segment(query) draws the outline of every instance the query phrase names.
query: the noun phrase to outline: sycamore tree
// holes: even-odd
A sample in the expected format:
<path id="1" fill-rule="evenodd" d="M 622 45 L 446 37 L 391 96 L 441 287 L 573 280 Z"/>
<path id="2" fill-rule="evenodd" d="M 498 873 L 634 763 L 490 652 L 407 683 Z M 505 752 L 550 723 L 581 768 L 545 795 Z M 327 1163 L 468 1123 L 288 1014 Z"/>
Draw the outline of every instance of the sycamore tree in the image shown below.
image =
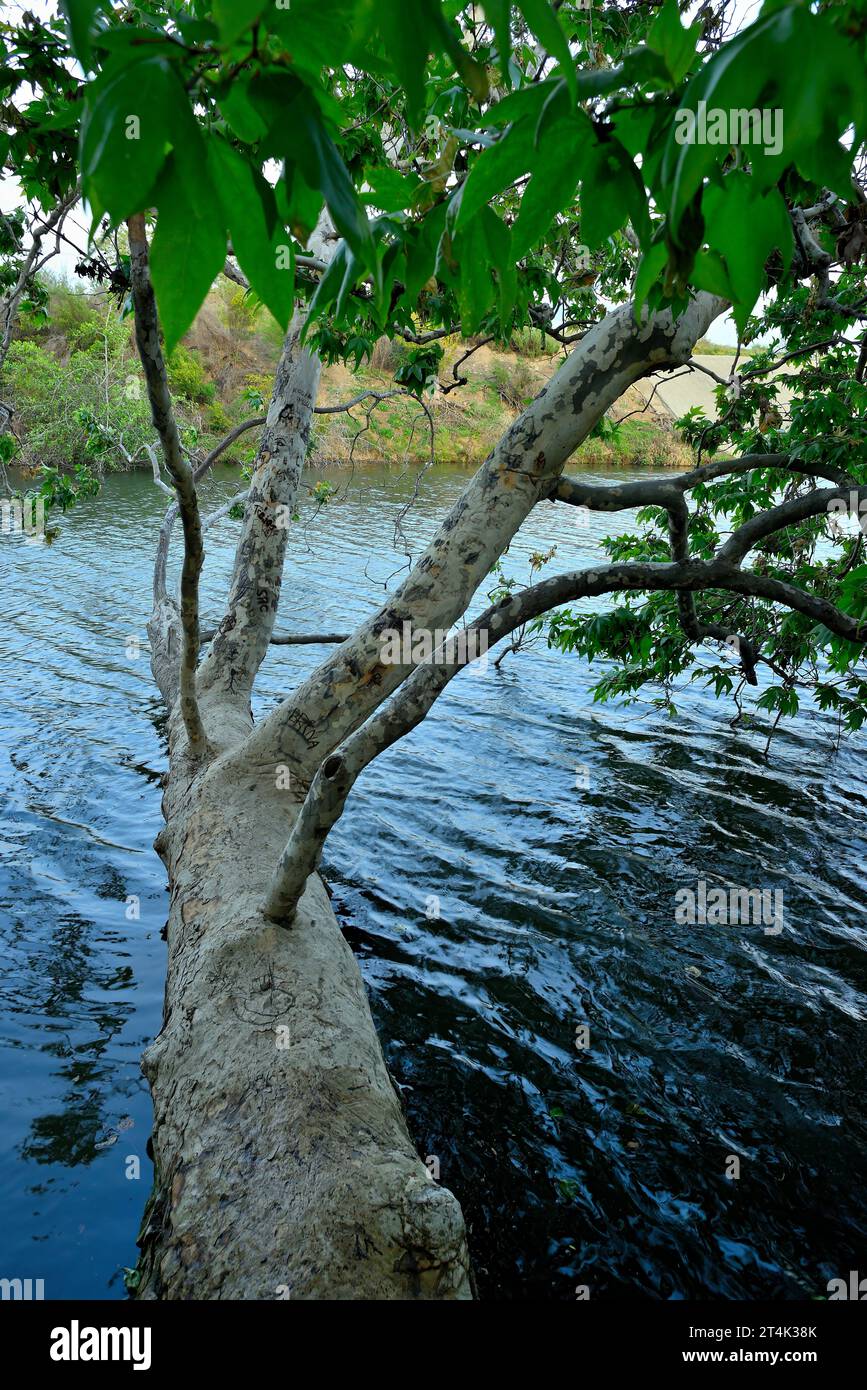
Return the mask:
<path id="1" fill-rule="evenodd" d="M 867 9 L 862 0 L 767 0 L 746 27 L 726 0 L 573 3 L 437 0 L 203 0 L 187 4 L 66 0 L 62 21 L 25 17 L 2 28 L 0 151 L 39 227 L 80 198 L 121 301 L 131 310 L 160 454 L 154 482 L 172 495 L 155 549 L 152 671 L 170 714 L 164 827 L 157 841 L 171 886 L 164 1026 L 142 1061 L 153 1094 L 155 1178 L 130 1287 L 147 1298 L 467 1298 L 474 1288 L 461 1211 L 416 1156 L 372 1024 L 360 976 L 316 872 L 323 844 L 365 766 L 418 723 L 477 648 L 462 628 L 491 645 L 535 628 L 564 650 L 602 659 L 598 697 L 675 699 L 707 646 L 717 695 L 756 701 L 771 724 L 811 697 L 856 730 L 867 707 L 861 664 L 867 574 L 859 518 L 867 499 L 867 325 L 865 172 Z M 423 394 L 440 367 L 441 339 L 461 333 L 468 353 L 521 327 L 547 332 L 563 344 L 562 366 L 480 466 L 407 576 L 353 634 L 338 638 L 311 675 L 255 723 L 250 702 L 257 673 L 280 627 L 317 625 L 280 592 L 323 361 L 360 361 L 383 333 L 411 345 L 395 389 Z M 259 431 L 250 485 L 233 500 L 241 528 L 222 619 L 203 643 L 198 597 L 208 524 L 196 488 L 229 440 L 203 458 L 182 446 L 164 365 L 221 273 L 250 289 L 286 330 L 267 415 L 237 427 Z M 695 345 L 729 312 L 740 337 L 734 370 L 717 380 L 718 417 L 683 421 L 697 459 L 688 473 L 595 486 L 564 473 L 569 458 L 631 384 L 657 371 L 692 371 Z M 472 601 L 533 509 L 553 506 L 638 514 L 597 565 L 503 591 L 469 623 Z M 7 320 L 33 269 L 22 237 L 4 247 Z M 183 545 L 179 590 L 166 583 L 171 542 Z M 395 659 L 395 633 L 420 639 Z"/>

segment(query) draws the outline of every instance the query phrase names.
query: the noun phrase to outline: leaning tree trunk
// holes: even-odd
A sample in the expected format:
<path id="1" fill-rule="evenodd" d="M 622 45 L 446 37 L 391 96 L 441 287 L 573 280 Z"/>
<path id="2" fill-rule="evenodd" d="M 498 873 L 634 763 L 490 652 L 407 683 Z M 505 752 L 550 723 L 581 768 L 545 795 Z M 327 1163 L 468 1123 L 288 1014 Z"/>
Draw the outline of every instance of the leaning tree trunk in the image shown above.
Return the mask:
<path id="1" fill-rule="evenodd" d="M 665 312 L 635 325 L 630 305 L 616 311 L 590 332 L 477 473 L 398 593 L 253 731 L 249 695 L 277 613 L 286 536 L 273 517 L 296 498 L 319 365 L 290 332 L 254 471 L 226 613 L 196 679 L 195 711 L 176 696 L 199 627 L 164 591 L 164 561 L 169 529 L 164 526 L 150 633 L 155 677 L 171 710 L 170 769 L 164 799 L 166 826 L 156 842 L 169 873 L 168 973 L 164 1027 L 142 1061 L 154 1100 L 155 1186 L 140 1236 L 139 1296 L 150 1298 L 440 1299 L 472 1297 L 464 1222 L 456 1199 L 432 1180 L 413 1146 L 377 1040 L 360 974 L 316 875 L 309 877 L 291 927 L 275 925 L 262 910 L 274 897 L 274 874 L 310 782 L 329 753 L 368 718 L 410 672 L 382 666 L 379 639 L 383 629 L 409 620 L 413 627 L 448 627 L 459 618 L 480 582 L 539 500 L 551 496 L 567 458 L 613 401 L 638 377 L 684 360 L 724 303 L 704 295 L 676 322 Z M 152 317 L 144 274 L 136 314 Z M 202 719 L 205 753 L 190 757 L 200 742 L 195 714 Z"/>
<path id="2" fill-rule="evenodd" d="M 156 844 L 168 870 L 171 900 L 168 928 L 169 967 L 163 1028 L 141 1063 L 153 1094 L 155 1183 L 140 1235 L 139 1296 L 154 1299 L 432 1299 L 472 1297 L 463 1217 L 455 1197 L 433 1181 L 414 1148 L 376 1036 L 359 968 L 341 932 L 320 879 L 311 878 L 291 931 L 265 920 L 260 905 L 298 807 L 276 785 L 270 798 L 216 761 L 206 773 L 192 776 L 175 716 L 172 763 L 164 798 L 166 825 Z M 229 706 L 203 706 L 208 731 L 229 746 L 250 730 Z"/>

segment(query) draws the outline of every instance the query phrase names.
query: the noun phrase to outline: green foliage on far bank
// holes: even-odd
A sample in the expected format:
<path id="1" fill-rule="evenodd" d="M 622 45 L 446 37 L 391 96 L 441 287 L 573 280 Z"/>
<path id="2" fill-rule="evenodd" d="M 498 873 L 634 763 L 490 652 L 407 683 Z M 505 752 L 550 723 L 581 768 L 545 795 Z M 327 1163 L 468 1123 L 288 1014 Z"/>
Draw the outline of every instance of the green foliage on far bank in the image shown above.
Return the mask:
<path id="1" fill-rule="evenodd" d="M 130 322 L 109 298 L 47 279 L 38 312 L 25 313 L 6 365 L 6 390 L 16 411 L 6 459 L 36 478 L 44 468 L 71 475 L 82 466 L 99 473 L 151 464 L 145 446 L 156 444 Z M 423 382 L 411 368 L 419 352 L 400 340 L 380 339 L 366 361 L 351 371 L 338 362 L 324 369 L 320 398 L 326 406 L 346 401 L 364 391 L 411 390 L 419 399 L 395 396 L 372 409 L 316 416 L 309 459 L 313 465 L 394 460 L 420 465 L 431 458 L 431 435 L 426 406 L 434 426 L 433 456 L 438 463 L 478 465 L 521 411 L 556 370 L 563 355 L 556 342 L 538 329 L 521 329 L 514 334 L 507 350 L 482 346 L 459 371 L 466 384 L 443 393 L 432 390 L 433 378 L 452 386 L 452 367 L 473 343 L 449 337 Z M 208 450 L 238 422 L 266 410 L 282 336 L 268 313 L 228 281 L 214 290 L 188 338 L 168 358 L 168 376 L 186 446 Z M 632 420 L 584 442 L 577 459 L 591 466 L 686 466 L 692 456 L 671 431 L 648 419 Z M 244 466 L 253 461 L 257 435 L 242 435 L 226 458 Z"/>

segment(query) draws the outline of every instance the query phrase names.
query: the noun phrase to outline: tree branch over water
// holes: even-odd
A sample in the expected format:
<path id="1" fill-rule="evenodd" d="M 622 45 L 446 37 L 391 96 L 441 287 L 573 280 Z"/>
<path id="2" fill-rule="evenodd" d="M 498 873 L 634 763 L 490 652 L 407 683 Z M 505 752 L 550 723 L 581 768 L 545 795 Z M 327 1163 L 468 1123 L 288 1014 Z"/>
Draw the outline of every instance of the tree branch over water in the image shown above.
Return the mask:
<path id="1" fill-rule="evenodd" d="M 179 680 L 180 706 L 191 754 L 199 758 L 206 752 L 207 742 L 199 708 L 196 686 L 199 646 L 198 589 L 204 557 L 201 524 L 193 472 L 182 448 L 169 392 L 154 295 L 150 280 L 145 219 L 143 214 L 137 214 L 128 220 L 131 278 L 135 317 L 136 341 L 145 376 L 154 427 L 161 442 L 165 464 L 174 484 L 184 532 L 184 555 L 181 578 L 181 602 L 180 613 L 183 637 Z"/>

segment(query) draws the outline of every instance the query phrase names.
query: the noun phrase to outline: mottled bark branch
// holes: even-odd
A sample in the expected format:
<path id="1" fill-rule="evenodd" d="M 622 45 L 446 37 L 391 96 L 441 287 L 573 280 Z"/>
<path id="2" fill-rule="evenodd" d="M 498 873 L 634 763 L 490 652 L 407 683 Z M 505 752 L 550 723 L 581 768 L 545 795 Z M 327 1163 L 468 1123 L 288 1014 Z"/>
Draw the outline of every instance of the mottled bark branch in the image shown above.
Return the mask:
<path id="1" fill-rule="evenodd" d="M 829 512 L 831 503 L 842 500 L 847 502 L 851 499 L 860 502 L 867 499 L 867 486 L 852 486 L 818 490 L 791 499 L 755 516 L 738 528 L 720 548 L 718 554 L 720 560 L 727 563 L 740 564 L 746 556 L 760 541 L 792 524 Z"/>
<path id="2" fill-rule="evenodd" d="M 737 650 L 745 678 L 750 685 L 758 685 L 755 669 L 759 654 L 754 644 L 742 634 L 718 624 L 702 622 L 697 613 L 694 594 L 688 591 L 680 591 L 677 596 L 679 619 L 686 636 L 693 642 L 708 640 L 728 642 L 736 638 Z M 682 493 L 675 503 L 668 506 L 668 524 L 672 558 L 677 563 L 686 564 L 690 561 L 689 540 L 689 509 Z"/>
<path id="3" fill-rule="evenodd" d="M 550 494 L 552 499 L 591 510 L 609 512 L 655 505 L 667 511 L 672 557 L 677 562 L 689 561 L 688 534 L 689 513 L 684 495 L 695 487 L 721 477 L 772 468 L 809 477 L 822 477 L 840 483 L 841 491 L 812 492 L 759 515 L 739 530 L 720 550 L 721 559 L 738 565 L 756 541 L 805 516 L 820 514 L 834 498 L 845 497 L 858 487 L 844 470 L 820 464 L 809 463 L 780 454 L 758 454 L 733 458 L 720 458 L 672 478 L 639 480 L 622 484 L 594 485 L 567 478 L 560 479 Z M 692 593 L 679 594 L 678 605 L 683 629 L 691 641 L 712 640 L 728 642 L 736 638 L 744 675 L 750 684 L 757 684 L 755 669 L 760 654 L 751 639 L 719 624 L 703 623 L 699 620 Z"/>
<path id="4" fill-rule="evenodd" d="M 264 772 L 277 761 L 295 766 L 302 778 L 309 773 L 409 674 L 408 666 L 384 666 L 381 660 L 381 634 L 407 621 L 416 627 L 449 629 L 464 612 L 472 596 L 535 505 L 550 493 L 566 460 L 599 419 L 633 382 L 667 365 L 679 365 L 688 359 L 696 342 L 725 307 L 722 300 L 700 293 L 676 322 L 668 311 L 649 316 L 636 326 L 632 305 L 619 307 L 587 333 L 553 379 L 518 418 L 455 503 L 424 555 L 390 600 L 302 684 L 297 691 L 253 731 L 245 752 L 250 764 Z"/>
<path id="5" fill-rule="evenodd" d="M 822 478 L 844 485 L 852 481 L 845 471 L 828 465 L 804 462 L 784 454 L 756 454 L 730 458 L 718 458 L 696 468 L 669 478 L 641 479 L 619 484 L 599 485 L 563 477 L 556 482 L 549 495 L 552 500 L 596 511 L 611 512 L 654 505 L 666 508 L 697 486 L 724 477 L 737 475 L 755 470 L 774 468 L 804 476 Z"/>
<path id="6" fill-rule="evenodd" d="M 348 634 L 321 633 L 299 634 L 272 633 L 270 640 L 270 645 L 326 645 L 339 644 L 347 640 Z M 202 644 L 208 641 L 214 636 L 215 628 L 201 633 Z"/>
<path id="7" fill-rule="evenodd" d="M 434 661 L 417 666 L 395 695 L 323 760 L 312 781 L 274 875 L 263 909 L 267 917 L 290 926 L 310 875 L 317 869 L 327 835 L 340 817 L 355 781 L 369 763 L 420 723 L 449 682 L 466 665 L 453 637 Z M 769 599 L 811 617 L 839 636 L 858 643 L 867 642 L 867 624 L 837 610 L 832 604 L 786 583 L 740 570 L 736 565 L 719 560 L 698 562 L 688 560 L 670 563 L 620 563 L 552 577 L 492 605 L 467 628 L 486 634 L 488 648 L 535 618 L 577 599 L 627 591 L 674 591 L 690 597 L 699 590 L 727 591 Z"/>
<path id="8" fill-rule="evenodd" d="M 137 347 L 144 371 L 154 427 L 160 440 L 167 470 L 175 486 L 184 535 L 184 558 L 182 567 L 180 616 L 183 640 L 180 654 L 179 687 L 180 708 L 191 754 L 197 758 L 206 752 L 207 742 L 198 702 L 196 683 L 199 647 L 198 584 L 204 557 L 201 521 L 192 469 L 183 452 L 172 407 L 160 337 L 156 305 L 149 272 L 145 217 L 137 213 L 128 222 L 131 275 Z"/>
<path id="9" fill-rule="evenodd" d="M 254 467 L 238 545 L 227 607 L 200 672 L 201 690 L 213 690 L 247 706 L 255 677 L 269 644 L 278 606 L 288 534 L 288 521 L 297 499 L 308 443 L 321 366 L 318 356 L 299 343 L 303 319 L 297 313 L 285 338 L 271 400 Z"/>

